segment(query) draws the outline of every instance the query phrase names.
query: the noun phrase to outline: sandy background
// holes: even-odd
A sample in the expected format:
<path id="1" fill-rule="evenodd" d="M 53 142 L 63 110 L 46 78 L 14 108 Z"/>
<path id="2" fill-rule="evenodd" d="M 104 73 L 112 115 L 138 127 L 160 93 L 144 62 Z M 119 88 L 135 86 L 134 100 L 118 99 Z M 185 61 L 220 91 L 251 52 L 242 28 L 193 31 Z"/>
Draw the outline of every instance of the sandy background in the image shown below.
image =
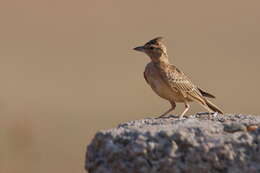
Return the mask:
<path id="1" fill-rule="evenodd" d="M 215 103 L 228 113 L 236 113 L 259 114 L 260 109 L 258 101 L 260 82 L 259 76 L 260 52 L 260 18 L 259 1 L 255 0 L 244 1 L 240 0 L 220 1 L 185 1 L 170 0 L 160 1 L 146 0 L 142 1 L 102 0 L 2 0 L 0 6 L 0 112 L 1 116 L 0 125 L 0 173 L 31 173 L 60 172 L 64 173 L 79 172 L 84 172 L 84 156 L 85 148 L 97 130 L 113 127 L 121 122 L 155 116 L 166 110 L 171 105 L 153 93 L 143 79 L 144 66 L 150 60 L 144 55 L 131 49 L 157 36 L 164 36 L 171 62 L 175 64 L 193 79 L 194 83 L 216 95 Z M 198 105 L 193 103 L 190 114 L 199 111 L 205 111 Z M 180 113 L 184 109 L 183 105 L 177 105 L 176 113 Z"/>

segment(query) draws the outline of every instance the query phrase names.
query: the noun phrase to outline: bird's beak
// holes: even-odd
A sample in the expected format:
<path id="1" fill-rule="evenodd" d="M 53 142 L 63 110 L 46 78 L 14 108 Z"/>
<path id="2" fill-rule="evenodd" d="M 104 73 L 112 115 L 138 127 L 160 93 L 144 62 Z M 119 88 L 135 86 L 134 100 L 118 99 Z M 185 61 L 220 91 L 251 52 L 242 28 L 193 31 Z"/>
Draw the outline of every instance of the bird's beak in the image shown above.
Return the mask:
<path id="1" fill-rule="evenodd" d="M 144 52 L 144 46 L 138 46 L 140 47 L 136 47 L 132 50 L 141 51 L 139 52 Z"/>

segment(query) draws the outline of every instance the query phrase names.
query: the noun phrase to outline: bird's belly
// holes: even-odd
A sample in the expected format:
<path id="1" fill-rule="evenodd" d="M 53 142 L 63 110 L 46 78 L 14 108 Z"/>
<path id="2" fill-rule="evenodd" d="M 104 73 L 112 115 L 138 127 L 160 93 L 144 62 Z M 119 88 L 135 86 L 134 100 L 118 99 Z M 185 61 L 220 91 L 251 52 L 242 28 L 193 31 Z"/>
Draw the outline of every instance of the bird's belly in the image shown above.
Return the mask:
<path id="1" fill-rule="evenodd" d="M 185 101 L 181 94 L 176 90 L 172 89 L 167 85 L 166 85 L 164 81 L 158 77 L 154 76 L 149 76 L 148 79 L 147 79 L 151 87 L 156 94 L 157 94 L 161 97 L 170 101 L 181 102 Z"/>

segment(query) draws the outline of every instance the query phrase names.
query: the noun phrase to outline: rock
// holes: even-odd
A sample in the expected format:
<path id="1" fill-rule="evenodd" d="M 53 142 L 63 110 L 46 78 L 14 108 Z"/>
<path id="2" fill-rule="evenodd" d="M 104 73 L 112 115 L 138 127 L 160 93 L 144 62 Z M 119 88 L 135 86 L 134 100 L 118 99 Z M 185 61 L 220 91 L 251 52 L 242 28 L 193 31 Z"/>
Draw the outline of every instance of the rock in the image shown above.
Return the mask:
<path id="1" fill-rule="evenodd" d="M 151 118 L 119 124 L 116 128 L 98 132 L 87 149 L 85 164 L 85 169 L 90 173 L 246 173 L 260 173 L 260 127 L 260 116 L 240 115 L 207 115 L 195 115 L 181 119 L 175 118 L 155 119 Z"/>

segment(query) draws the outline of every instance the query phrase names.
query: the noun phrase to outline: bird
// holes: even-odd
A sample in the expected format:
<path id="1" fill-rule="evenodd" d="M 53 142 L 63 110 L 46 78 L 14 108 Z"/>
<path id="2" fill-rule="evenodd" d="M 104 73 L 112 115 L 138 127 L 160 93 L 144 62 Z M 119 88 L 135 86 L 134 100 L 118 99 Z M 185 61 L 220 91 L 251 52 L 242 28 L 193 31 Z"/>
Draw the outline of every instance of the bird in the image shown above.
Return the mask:
<path id="1" fill-rule="evenodd" d="M 150 86 L 154 92 L 162 98 L 168 100 L 172 106 L 167 111 L 161 114 L 158 118 L 162 118 L 165 117 L 176 108 L 176 103 L 184 103 L 185 107 L 184 111 L 178 116 L 181 118 L 186 114 L 190 107 L 190 102 L 197 102 L 201 105 L 210 113 L 216 112 L 222 114 L 224 114 L 222 110 L 214 104 L 207 99 L 210 98 L 215 98 L 215 96 L 200 88 L 193 84 L 191 80 L 179 69 L 177 67 L 170 63 L 166 47 L 163 43 L 164 37 L 156 37 L 146 43 L 142 46 L 135 47 L 134 50 L 145 53 L 150 58 L 150 62 L 146 65 L 145 70 L 143 74 L 146 81 Z"/>

